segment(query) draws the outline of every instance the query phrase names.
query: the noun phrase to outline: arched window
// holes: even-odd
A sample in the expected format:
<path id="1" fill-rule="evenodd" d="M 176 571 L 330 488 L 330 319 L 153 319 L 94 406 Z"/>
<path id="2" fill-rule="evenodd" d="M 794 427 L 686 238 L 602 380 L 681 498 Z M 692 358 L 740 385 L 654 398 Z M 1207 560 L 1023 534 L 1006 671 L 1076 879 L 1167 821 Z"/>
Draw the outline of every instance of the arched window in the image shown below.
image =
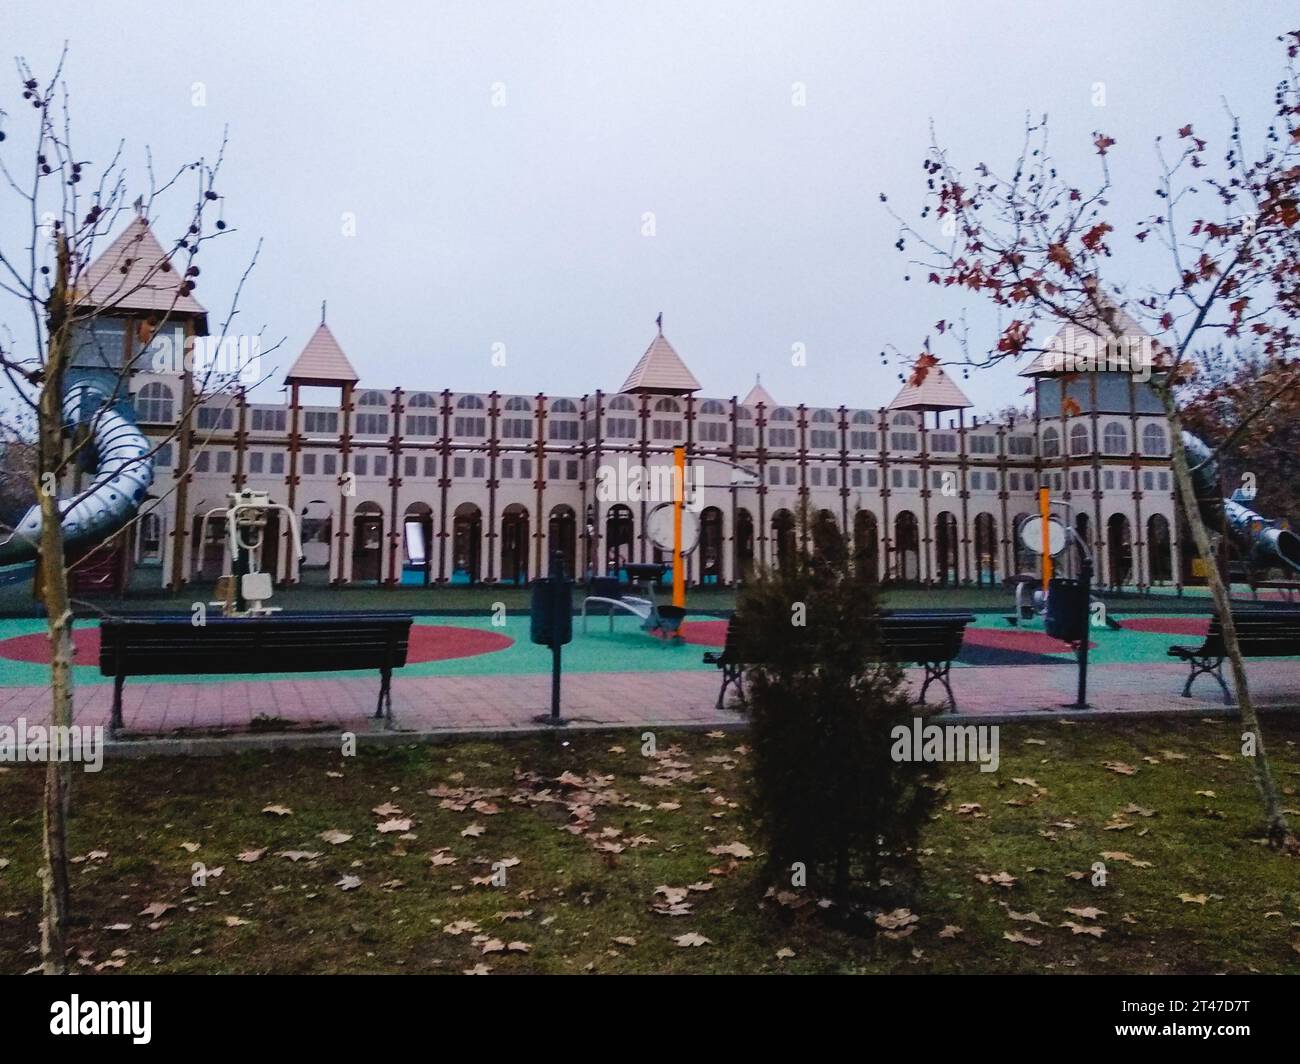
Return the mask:
<path id="1" fill-rule="evenodd" d="M 636 409 L 636 406 L 632 399 L 624 395 L 616 395 L 610 400 L 608 409 L 612 411 L 632 411 Z"/>
<path id="2" fill-rule="evenodd" d="M 407 402 L 408 408 L 428 409 L 435 407 L 436 403 L 434 396 L 429 393 L 423 392 L 415 392 L 410 395 Z"/>
<path id="3" fill-rule="evenodd" d="M 530 400 L 522 396 L 511 396 L 506 401 L 504 408 L 506 411 L 531 412 L 532 408 Z"/>
<path id="4" fill-rule="evenodd" d="M 748 407 L 742 406 L 737 407 L 736 415 L 738 420 L 749 421 L 753 420 L 753 413 Z"/>
<path id="5" fill-rule="evenodd" d="M 551 413 L 577 414 L 577 406 L 569 399 L 561 398 L 553 401 L 551 408 Z"/>
<path id="6" fill-rule="evenodd" d="M 1118 455 L 1127 453 L 1129 449 L 1128 444 L 1128 433 L 1122 424 L 1118 422 L 1110 422 L 1105 427 L 1103 433 L 1103 451 L 1109 455 Z"/>
<path id="7" fill-rule="evenodd" d="M 1042 453 L 1044 457 L 1054 457 L 1058 456 L 1060 452 L 1059 445 L 1059 434 L 1057 428 L 1048 426 L 1043 432 L 1042 439 Z"/>
<path id="8" fill-rule="evenodd" d="M 864 425 L 874 425 L 876 422 L 875 415 L 868 411 L 856 411 L 853 415 L 851 420 L 853 424 Z"/>
<path id="9" fill-rule="evenodd" d="M 1090 447 L 1090 436 L 1087 425 L 1077 422 L 1070 430 L 1070 455 L 1085 455 L 1089 453 Z"/>
<path id="10" fill-rule="evenodd" d="M 157 423 L 173 421 L 173 392 L 168 386 L 160 382 L 151 382 L 144 385 L 136 395 L 135 405 L 138 419 L 143 422 Z"/>
<path id="11" fill-rule="evenodd" d="M 915 418 L 910 413 L 898 412 L 891 417 L 890 448 L 894 450 L 905 451 L 916 451 L 919 446 L 919 439 L 918 434 L 915 430 Z"/>
<path id="12" fill-rule="evenodd" d="M 1142 441 L 1143 453 L 1147 455 L 1164 455 L 1168 453 L 1168 444 L 1165 431 L 1159 424 L 1150 423 L 1143 428 Z"/>
<path id="13" fill-rule="evenodd" d="M 699 412 L 703 415 L 725 415 L 726 411 L 725 407 L 722 402 L 715 400 L 704 400 L 701 405 Z"/>
<path id="14" fill-rule="evenodd" d="M 680 407 L 675 400 L 668 398 L 661 398 L 655 404 L 653 410 L 656 412 L 663 412 L 680 413 Z"/>
<path id="15" fill-rule="evenodd" d="M 811 419 L 814 423 L 834 423 L 835 419 L 833 413 L 828 410 L 821 409 L 814 412 Z"/>
<path id="16" fill-rule="evenodd" d="M 782 407 L 776 407 L 772 412 L 770 420 L 773 422 L 793 422 L 794 418 L 792 413 L 789 409 Z"/>
<path id="17" fill-rule="evenodd" d="M 388 404 L 388 398 L 382 390 L 364 390 L 358 395 L 356 403 L 357 407 L 386 407 Z"/>
<path id="18" fill-rule="evenodd" d="M 483 401 L 478 395 L 464 395 L 457 401 L 457 409 L 467 409 L 480 410 L 486 408 Z"/>

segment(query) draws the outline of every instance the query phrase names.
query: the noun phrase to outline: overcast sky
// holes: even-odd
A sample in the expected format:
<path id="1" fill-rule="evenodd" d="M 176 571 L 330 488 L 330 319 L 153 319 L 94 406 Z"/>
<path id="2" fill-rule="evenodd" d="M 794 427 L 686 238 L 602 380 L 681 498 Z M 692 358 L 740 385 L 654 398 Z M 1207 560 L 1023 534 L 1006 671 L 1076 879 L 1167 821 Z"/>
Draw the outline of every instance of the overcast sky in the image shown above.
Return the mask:
<path id="1" fill-rule="evenodd" d="M 49 71 L 65 38 L 80 157 L 103 163 L 124 137 L 133 178 L 142 178 L 144 145 L 164 167 L 215 150 L 227 125 L 231 138 L 220 188 L 234 234 L 205 249 L 199 298 L 215 316 L 224 313 L 257 238 L 263 254 L 240 303 L 243 330 L 286 338 L 277 381 L 315 327 L 325 298 L 330 324 L 366 386 L 570 394 L 617 388 L 653 336 L 655 315 L 709 396 L 744 395 L 757 374 L 783 404 L 882 406 L 896 393 L 898 366 L 882 367 L 878 353 L 889 344 L 913 354 L 934 322 L 958 309 L 908 273 L 879 193 L 912 216 L 924 195 L 923 161 L 931 120 L 960 161 L 1005 166 L 1016 156 L 1026 111 L 1050 114 L 1060 168 L 1082 180 L 1095 174 L 1092 130 L 1115 136 L 1116 219 L 1137 219 L 1154 189 L 1153 138 L 1194 120 L 1200 133 L 1223 130 L 1222 95 L 1258 129 L 1266 122 L 1283 57 L 1273 37 L 1294 26 L 1294 3 L 896 3 L 754 2 L 358 3 L 225 0 L 218 4 L 5 0 L 0 10 L 0 50 Z M 961 383 L 981 411 L 1021 399 L 1013 369 L 996 369 Z M 26 143 L 16 79 L 0 81 L 9 159 Z M 160 237 L 174 237 L 188 205 L 175 195 L 157 218 Z M 0 189 L 0 222 L 8 240 L 22 224 L 11 195 Z M 805 345 L 807 366 L 791 366 L 792 344 Z M 490 364 L 496 343 L 505 344 L 506 366 Z"/>

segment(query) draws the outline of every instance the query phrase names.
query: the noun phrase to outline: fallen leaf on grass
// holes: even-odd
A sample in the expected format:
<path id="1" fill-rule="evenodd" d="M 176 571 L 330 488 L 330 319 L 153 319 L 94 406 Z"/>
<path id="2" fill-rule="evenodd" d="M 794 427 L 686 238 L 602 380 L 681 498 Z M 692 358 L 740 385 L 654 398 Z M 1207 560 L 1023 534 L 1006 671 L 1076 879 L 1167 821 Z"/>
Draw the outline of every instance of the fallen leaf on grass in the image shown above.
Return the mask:
<path id="1" fill-rule="evenodd" d="M 618 944 L 628 947 L 635 947 L 637 944 L 637 939 L 630 936 L 617 936 L 612 938 L 612 941 Z"/>
<path id="2" fill-rule="evenodd" d="M 333 845 L 340 845 L 352 839 L 352 835 L 341 831 L 337 829 L 330 829 L 318 835 L 322 840 Z"/>
<path id="3" fill-rule="evenodd" d="M 481 929 L 476 921 L 466 919 L 462 919 L 446 924 L 443 928 L 444 933 L 455 935 L 460 935 L 469 932 L 477 932 Z"/>
<path id="4" fill-rule="evenodd" d="M 1105 915 L 1105 911 L 1099 909 L 1091 906 L 1078 908 L 1074 907 L 1066 907 L 1063 911 L 1082 919 L 1095 919 L 1101 915 Z"/>
<path id="5" fill-rule="evenodd" d="M 146 906 L 138 915 L 155 919 L 163 915 L 176 907 L 171 903 L 155 902 Z"/>
<path id="6" fill-rule="evenodd" d="M 197 851 L 200 847 L 200 843 L 190 842 L 183 842 L 179 845 L 188 852 L 193 853 Z"/>
<path id="7" fill-rule="evenodd" d="M 379 806 L 373 808 L 372 811 L 376 816 L 383 817 L 391 817 L 401 815 L 402 811 L 400 807 L 390 802 L 386 802 Z"/>
<path id="8" fill-rule="evenodd" d="M 1010 932 L 1004 931 L 1002 937 L 1006 940 L 1015 943 L 1024 944 L 1035 947 L 1042 945 L 1041 940 L 1025 935 L 1018 931 Z"/>
<path id="9" fill-rule="evenodd" d="M 697 947 L 709 944 L 712 944 L 711 940 L 695 932 L 689 932 L 672 939 L 678 947 Z"/>
<path id="10" fill-rule="evenodd" d="M 410 818 L 393 818 L 377 825 L 377 830 L 381 833 L 406 832 L 410 830 L 412 826 L 412 822 Z"/>
<path id="11" fill-rule="evenodd" d="M 1098 925 L 1085 925 L 1077 923 L 1073 921 L 1065 921 L 1058 926 L 1068 927 L 1074 935 L 1086 934 L 1100 939 L 1104 933 L 1104 928 Z"/>
<path id="12" fill-rule="evenodd" d="M 291 850 L 279 851 L 276 855 L 287 859 L 296 863 L 302 860 L 314 860 L 322 855 L 318 852 L 313 851 Z"/>
<path id="13" fill-rule="evenodd" d="M 336 884 L 341 890 L 346 891 L 357 889 L 361 884 L 361 879 L 354 875 L 344 875 Z"/>
<path id="14" fill-rule="evenodd" d="M 1127 763 L 1116 761 L 1107 761 L 1102 763 L 1104 767 L 1113 772 L 1122 775 L 1131 776 L 1138 770 Z"/>
<path id="15" fill-rule="evenodd" d="M 267 852 L 267 848 L 256 849 L 243 851 L 237 855 L 237 860 L 243 863 L 252 863 L 260 860 Z"/>
<path id="16" fill-rule="evenodd" d="M 1017 877 L 1011 875 L 1004 871 L 991 874 L 980 873 L 976 875 L 977 880 L 983 883 L 987 884 L 1000 886 L 1009 889 L 1018 881 Z"/>
<path id="17" fill-rule="evenodd" d="M 780 948 L 782 949 L 777 950 L 775 955 L 777 959 L 787 959 L 795 957 L 796 955 L 795 951 L 787 947 Z"/>
<path id="18" fill-rule="evenodd" d="M 292 811 L 290 808 L 280 804 L 273 804 L 265 806 L 262 810 L 263 813 L 282 817 L 292 815 Z"/>
<path id="19" fill-rule="evenodd" d="M 1103 860 L 1122 861 L 1139 868 L 1149 868 L 1154 866 L 1151 862 L 1134 858 L 1131 854 L 1121 851 L 1105 851 L 1100 854 Z"/>
<path id="20" fill-rule="evenodd" d="M 460 832 L 462 837 L 467 837 L 476 838 L 482 836 L 485 830 L 482 826 L 476 823 L 472 823 Z"/>
<path id="21" fill-rule="evenodd" d="M 1204 894 L 1193 895 L 1185 892 L 1178 895 L 1179 899 L 1185 904 L 1192 904 L 1205 905 L 1208 899 L 1208 895 Z"/>
<path id="22" fill-rule="evenodd" d="M 492 969 L 485 964 L 479 963 L 472 968 L 463 970 L 463 974 L 470 976 L 485 976 L 490 974 Z"/>
<path id="23" fill-rule="evenodd" d="M 896 930 L 917 923 L 920 919 L 908 909 L 900 908 L 891 912 L 878 914 L 874 921 L 877 926 L 889 930 Z"/>
<path id="24" fill-rule="evenodd" d="M 957 925 L 948 924 L 940 931 L 938 937 L 942 939 L 953 939 L 962 934 L 964 929 Z"/>
<path id="25" fill-rule="evenodd" d="M 709 854 L 717 856 L 731 856 L 740 859 L 752 858 L 753 852 L 751 848 L 741 842 L 737 841 L 722 845 L 716 846 L 709 849 Z"/>
<path id="26" fill-rule="evenodd" d="M 224 919 L 226 926 L 230 928 L 248 925 L 250 921 L 234 915 L 226 915 Z"/>

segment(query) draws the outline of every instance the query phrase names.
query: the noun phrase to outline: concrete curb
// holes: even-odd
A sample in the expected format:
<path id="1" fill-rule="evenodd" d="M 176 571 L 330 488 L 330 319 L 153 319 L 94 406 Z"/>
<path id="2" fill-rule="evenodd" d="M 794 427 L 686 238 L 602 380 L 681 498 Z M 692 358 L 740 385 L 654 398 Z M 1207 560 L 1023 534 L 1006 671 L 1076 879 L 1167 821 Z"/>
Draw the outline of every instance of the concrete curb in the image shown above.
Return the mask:
<path id="1" fill-rule="evenodd" d="M 654 729 L 689 732 L 744 732 L 749 726 L 743 718 L 720 722 L 646 721 L 601 722 L 577 720 L 560 729 L 527 722 L 513 728 L 447 728 L 418 731 L 386 730 L 354 732 L 358 748 L 427 745 L 461 741 L 497 741 L 551 735 L 569 735 Z M 206 757 L 305 749 L 337 749 L 343 732 L 324 732 L 182 738 L 115 739 L 104 742 L 104 757 L 125 759 L 175 756 Z M 927 723 L 969 725 L 1039 724 L 1064 721 L 1117 721 L 1191 717 L 1233 719 L 1239 716 L 1236 706 L 1200 706 L 1173 709 L 1095 710 L 1048 709 L 992 714 L 943 713 L 925 717 Z M 1260 707 L 1260 714 L 1300 712 L 1300 705 Z"/>

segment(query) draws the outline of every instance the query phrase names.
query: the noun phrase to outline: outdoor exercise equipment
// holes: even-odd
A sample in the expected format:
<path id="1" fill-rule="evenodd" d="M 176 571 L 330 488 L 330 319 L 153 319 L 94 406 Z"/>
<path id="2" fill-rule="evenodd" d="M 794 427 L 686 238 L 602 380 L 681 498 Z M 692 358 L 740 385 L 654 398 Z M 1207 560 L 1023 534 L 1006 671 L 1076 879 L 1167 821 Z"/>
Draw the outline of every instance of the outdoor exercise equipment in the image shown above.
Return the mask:
<path id="1" fill-rule="evenodd" d="M 552 682 L 550 715 L 542 714 L 534 717 L 534 721 L 560 727 L 566 724 L 560 714 L 561 656 L 562 646 L 572 641 L 572 585 L 565 576 L 563 551 L 554 551 L 551 556 L 548 578 L 534 582 L 530 607 L 530 633 L 532 643 L 551 647 L 552 654 Z"/>
<path id="2" fill-rule="evenodd" d="M 261 570 L 261 561 L 268 514 L 277 510 L 286 516 L 296 556 L 301 560 L 303 555 L 299 529 L 295 516 L 287 506 L 271 501 L 268 493 L 257 491 L 228 492 L 229 505 L 211 509 L 202 517 L 199 542 L 206 542 L 207 523 L 217 514 L 226 523 L 226 542 L 231 556 L 231 572 L 217 581 L 218 600 L 209 604 L 221 607 L 224 617 L 261 617 L 278 612 L 280 608 L 263 605 L 273 594 L 273 575 Z"/>

